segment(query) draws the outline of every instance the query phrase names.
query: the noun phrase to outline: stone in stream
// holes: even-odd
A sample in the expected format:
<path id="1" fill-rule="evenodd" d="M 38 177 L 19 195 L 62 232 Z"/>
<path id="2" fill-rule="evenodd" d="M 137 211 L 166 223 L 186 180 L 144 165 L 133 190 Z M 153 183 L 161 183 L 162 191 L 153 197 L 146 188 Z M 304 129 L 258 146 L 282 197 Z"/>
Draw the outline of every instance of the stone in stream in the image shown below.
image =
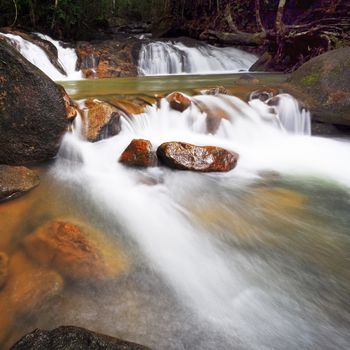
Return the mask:
<path id="1" fill-rule="evenodd" d="M 0 157 L 0 163 L 16 165 L 45 161 L 55 156 L 59 148 L 60 142 L 68 124 L 66 116 L 66 110 L 61 88 L 50 79 L 40 70 L 29 62 L 16 50 L 4 40 L 0 39 Z"/>
<path id="2" fill-rule="evenodd" d="M 120 132 L 121 128 L 120 121 L 121 112 L 117 108 L 106 102 L 95 99 L 89 99 L 85 101 L 84 116 L 83 121 L 86 139 L 91 142 L 95 142 L 116 135 Z"/>
<path id="3" fill-rule="evenodd" d="M 157 160 L 156 155 L 153 149 L 150 141 L 142 139 L 133 139 L 127 147 L 120 156 L 119 161 L 125 165 L 132 167 L 151 167 L 157 165 Z"/>
<path id="4" fill-rule="evenodd" d="M 4 252 L 0 252 L 0 291 L 4 286 L 7 278 L 8 272 L 8 257 L 6 253 Z"/>
<path id="5" fill-rule="evenodd" d="M 16 196 L 28 191 L 37 186 L 40 182 L 39 177 L 35 172 L 23 166 L 18 166 L 0 165 L 0 201 Z"/>
<path id="6" fill-rule="evenodd" d="M 332 50 L 319 56 L 313 58 L 304 64 L 290 75 L 286 89 L 307 104 L 311 111 L 313 119 L 321 122 L 333 124 L 350 126 L 350 47 L 340 48 L 341 49 Z"/>
<path id="7" fill-rule="evenodd" d="M 221 94 L 228 95 L 229 93 L 229 91 L 223 86 L 218 86 L 214 87 L 206 89 L 200 91 L 201 94 L 206 95 L 216 95 Z"/>
<path id="8" fill-rule="evenodd" d="M 191 99 L 184 94 L 180 92 L 174 92 L 170 94 L 169 94 L 166 98 L 171 108 L 180 112 L 182 112 L 192 105 L 191 104 Z"/>
<path id="9" fill-rule="evenodd" d="M 49 331 L 45 330 L 37 329 L 21 338 L 18 342 L 11 347 L 11 350 L 70 350 L 77 349 L 100 350 L 151 350 L 148 347 L 109 336 L 91 331 L 83 328 L 72 326 L 62 326 Z"/>
<path id="10" fill-rule="evenodd" d="M 71 280 L 90 282 L 102 282 L 114 279 L 127 271 L 129 265 L 128 261 L 117 244 L 102 233 L 84 224 L 71 221 L 52 220 L 48 222 L 26 237 L 23 241 L 25 252 L 39 263 L 54 269 L 60 272 L 64 276 Z"/>
<path id="11" fill-rule="evenodd" d="M 209 146 L 198 146 L 182 142 L 167 142 L 160 145 L 157 150 L 157 155 L 160 161 L 165 165 L 171 168 L 182 170 L 187 170 L 205 172 L 226 172 L 231 170 L 236 166 L 239 155 L 237 153 L 231 152 L 219 147 Z"/>

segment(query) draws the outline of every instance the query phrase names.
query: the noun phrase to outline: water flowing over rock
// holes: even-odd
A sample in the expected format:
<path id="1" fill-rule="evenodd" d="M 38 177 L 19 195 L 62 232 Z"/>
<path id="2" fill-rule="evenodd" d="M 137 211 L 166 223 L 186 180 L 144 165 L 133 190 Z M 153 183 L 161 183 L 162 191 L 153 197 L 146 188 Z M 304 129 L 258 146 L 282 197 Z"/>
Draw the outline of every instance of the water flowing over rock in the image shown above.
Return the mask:
<path id="1" fill-rule="evenodd" d="M 0 201 L 8 198 L 20 195 L 22 193 L 26 192 L 39 185 L 40 180 L 38 175 L 33 171 L 25 167 L 21 166 L 16 166 L 0 165 Z"/>
<path id="2" fill-rule="evenodd" d="M 147 140 L 139 139 L 133 139 L 127 147 L 120 156 L 119 161 L 120 162 L 128 166 L 135 167 L 150 167 L 156 165 L 157 161 L 155 152 L 153 150 L 151 142 Z"/>
<path id="3" fill-rule="evenodd" d="M 184 94 L 180 92 L 174 92 L 172 93 L 166 97 L 167 101 L 168 101 L 171 108 L 180 112 L 182 112 L 188 108 L 191 104 L 191 99 L 187 96 Z"/>
<path id="4" fill-rule="evenodd" d="M 106 281 L 115 278 L 127 270 L 128 263 L 126 258 L 121 252 L 119 247 L 113 242 L 104 237 L 103 233 L 98 232 L 83 224 L 56 220 L 47 223 L 37 229 L 24 239 L 24 245 L 26 252 L 38 262 L 57 270 L 69 279 L 81 281 Z"/>
<path id="5" fill-rule="evenodd" d="M 257 57 L 251 54 L 235 48 L 219 48 L 191 40 L 185 43 L 179 42 L 169 42 L 157 41 L 142 45 L 139 58 L 138 69 L 140 75 L 154 75 L 177 74 L 190 73 L 195 74 L 222 73 L 244 71 L 248 70 L 251 65 L 256 61 Z"/>
<path id="6" fill-rule="evenodd" d="M 117 108 L 106 102 L 95 99 L 94 100 L 88 99 L 90 100 L 85 101 L 85 108 L 83 109 L 84 115 L 83 123 L 84 125 L 84 135 L 88 141 L 94 142 L 116 135 L 120 132 L 120 120 L 121 112 Z"/>
<path id="7" fill-rule="evenodd" d="M 328 52 L 312 59 L 304 64 L 290 76 L 289 83 L 291 88 L 291 92 L 302 98 L 307 103 L 311 110 L 314 119 L 323 122 L 350 126 L 350 47 L 346 47 Z"/>
<path id="8" fill-rule="evenodd" d="M 49 350 L 78 349 L 101 350 L 150 350 L 148 347 L 109 336 L 91 331 L 83 328 L 71 326 L 63 326 L 49 331 L 37 329 L 26 335 L 10 348 L 13 350 Z"/>
<path id="9" fill-rule="evenodd" d="M 1 85 L 0 98 L 0 163 L 11 164 L 21 164 L 38 162 L 46 160 L 55 156 L 58 150 L 61 138 L 67 126 L 65 103 L 60 88 L 43 73 L 29 62 L 8 44 L 4 40 L 0 40 L 0 81 Z"/>
<path id="10" fill-rule="evenodd" d="M 78 57 L 78 65 L 79 67 L 87 78 L 96 78 L 126 77 L 137 76 L 137 59 L 139 47 L 139 41 L 131 38 L 123 40 L 113 40 L 90 42 L 79 42 L 77 45 L 76 50 Z"/>
<path id="11" fill-rule="evenodd" d="M 219 147 L 209 146 L 198 146 L 182 142 L 166 142 L 159 146 L 157 150 L 157 156 L 166 166 L 177 169 L 205 172 L 226 172 L 231 170 L 236 166 L 238 159 L 238 154 L 231 152 Z"/>

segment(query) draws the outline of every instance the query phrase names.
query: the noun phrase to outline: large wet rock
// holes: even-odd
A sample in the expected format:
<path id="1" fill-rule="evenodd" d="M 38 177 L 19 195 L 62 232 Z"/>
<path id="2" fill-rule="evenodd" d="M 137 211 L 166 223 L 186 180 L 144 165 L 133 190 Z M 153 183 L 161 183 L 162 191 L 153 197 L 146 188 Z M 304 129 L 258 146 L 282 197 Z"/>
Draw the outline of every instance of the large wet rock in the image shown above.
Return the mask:
<path id="1" fill-rule="evenodd" d="M 74 350 L 82 349 L 97 350 L 149 350 L 148 347 L 109 336 L 93 332 L 83 328 L 71 326 L 62 326 L 50 331 L 37 329 L 26 335 L 10 348 L 13 350 Z"/>
<path id="2" fill-rule="evenodd" d="M 350 47 L 330 51 L 314 58 L 304 64 L 292 74 L 288 82 L 292 88 L 291 92 L 306 101 L 311 110 L 313 119 L 319 121 L 333 124 L 350 125 Z"/>
<path id="3" fill-rule="evenodd" d="M 3 40 L 0 40 L 0 163 L 16 165 L 43 161 L 54 157 L 58 150 L 61 138 L 66 128 L 67 122 L 65 105 L 60 88 L 42 72 L 23 57 L 16 50 Z"/>
<path id="4" fill-rule="evenodd" d="M 0 291 L 5 284 L 7 278 L 8 272 L 8 257 L 6 253 L 4 252 L 0 252 Z"/>
<path id="5" fill-rule="evenodd" d="M 196 171 L 205 172 L 226 172 L 231 170 L 236 166 L 239 155 L 219 147 L 209 146 L 198 146 L 182 142 L 166 142 L 159 146 L 157 150 L 157 157 L 167 166 L 175 169 Z"/>
<path id="6" fill-rule="evenodd" d="M 141 139 L 133 139 L 127 147 L 120 156 L 119 161 L 120 162 L 128 166 L 135 167 L 150 167 L 156 165 L 157 161 L 156 155 L 153 149 L 151 142 L 147 140 Z"/>
<path id="7" fill-rule="evenodd" d="M 17 196 L 21 194 L 30 190 L 38 185 L 40 181 L 38 176 L 35 171 L 33 171 L 23 166 L 18 166 L 0 165 L 0 201 L 4 200 L 11 197 Z"/>
<path id="8" fill-rule="evenodd" d="M 85 113 L 84 125 L 85 135 L 88 141 L 95 142 L 115 135 L 119 133 L 121 129 L 120 121 L 121 113 L 117 108 L 110 104 L 106 102 L 95 99 L 90 99 L 85 102 L 84 115 Z"/>
<path id="9" fill-rule="evenodd" d="M 127 260 L 118 246 L 111 240 L 106 238 L 104 234 L 80 223 L 70 222 L 55 220 L 47 223 L 37 229 L 24 239 L 24 248 L 29 255 L 39 263 L 57 270 L 63 275 L 72 280 L 94 282 L 112 280 L 127 270 L 128 266 Z"/>
<path id="10" fill-rule="evenodd" d="M 137 76 L 137 72 L 138 56 L 141 44 L 138 40 L 130 38 L 123 40 L 111 40 L 87 42 L 79 42 L 77 45 L 76 50 L 78 57 L 78 67 L 80 68 L 87 78 L 100 78 L 123 77 L 128 77 Z"/>

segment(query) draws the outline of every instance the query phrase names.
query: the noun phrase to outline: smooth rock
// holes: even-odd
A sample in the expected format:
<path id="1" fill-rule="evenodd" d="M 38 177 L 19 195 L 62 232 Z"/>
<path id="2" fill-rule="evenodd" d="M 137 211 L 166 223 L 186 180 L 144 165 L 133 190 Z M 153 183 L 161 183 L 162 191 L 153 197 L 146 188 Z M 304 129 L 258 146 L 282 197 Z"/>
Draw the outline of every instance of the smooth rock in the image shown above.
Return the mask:
<path id="1" fill-rule="evenodd" d="M 127 147 L 120 156 L 119 161 L 120 162 L 128 166 L 135 167 L 148 167 L 155 166 L 157 162 L 156 154 L 153 150 L 151 142 L 147 140 L 141 139 L 133 139 Z"/>
<path id="2" fill-rule="evenodd" d="M 30 190 L 40 184 L 39 176 L 33 171 L 23 166 L 18 166 L 0 165 L 0 201 L 12 197 L 17 196 L 21 194 Z"/>
<path id="3" fill-rule="evenodd" d="M 226 172 L 231 170 L 236 166 L 239 155 L 219 147 L 209 146 L 198 146 L 182 142 L 167 142 L 159 146 L 157 150 L 158 159 L 167 166 L 175 169 L 196 171 L 205 172 Z"/>
<path id="4" fill-rule="evenodd" d="M 50 331 L 37 329 L 26 335 L 10 348 L 13 350 L 88 350 L 150 350 L 148 347 L 109 336 L 91 331 L 83 328 L 72 326 L 62 326 Z"/>
<path id="5" fill-rule="evenodd" d="M 180 112 L 182 112 L 192 105 L 191 104 L 191 99 L 187 96 L 180 92 L 174 92 L 170 94 L 169 94 L 166 98 L 171 108 Z"/>
<path id="6" fill-rule="evenodd" d="M 72 280 L 92 282 L 99 282 L 111 280 L 117 277 L 126 271 L 128 267 L 128 261 L 118 246 L 111 240 L 107 239 L 103 233 L 95 230 L 83 224 L 79 223 L 54 220 L 47 223 L 37 229 L 25 238 L 23 242 L 26 252 L 34 259 L 38 262 L 44 265 L 57 270 L 66 277 Z"/>
<path id="7" fill-rule="evenodd" d="M 0 291 L 4 286 L 7 278 L 8 272 L 8 257 L 6 253 L 4 252 L 0 252 Z"/>
<path id="8" fill-rule="evenodd" d="M 83 121 L 86 139 L 91 142 L 95 142 L 118 134 L 121 130 L 120 119 L 121 113 L 117 108 L 106 102 L 95 99 L 90 99 L 85 101 L 86 108 L 83 109 L 85 117 Z"/>
<path id="9" fill-rule="evenodd" d="M 289 91 L 306 102 L 311 111 L 313 119 L 321 122 L 333 124 L 346 125 L 350 125 L 350 47 L 346 47 L 327 52 L 310 60 L 304 64 L 292 74 L 288 81 L 289 87 L 293 88 Z"/>
<path id="10" fill-rule="evenodd" d="M 65 103 L 60 88 L 40 70 L 28 61 L 10 45 L 3 40 L 0 40 L 0 163 L 16 165 L 45 161 L 55 156 L 59 148 L 61 138 L 66 129 L 67 124 Z"/>

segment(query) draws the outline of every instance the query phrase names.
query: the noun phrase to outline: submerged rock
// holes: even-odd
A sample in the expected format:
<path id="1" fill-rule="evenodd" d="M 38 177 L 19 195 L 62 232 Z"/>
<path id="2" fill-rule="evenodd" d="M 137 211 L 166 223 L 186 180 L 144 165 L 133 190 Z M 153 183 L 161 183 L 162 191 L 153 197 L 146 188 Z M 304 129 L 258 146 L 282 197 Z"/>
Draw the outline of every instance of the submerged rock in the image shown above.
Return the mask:
<path id="1" fill-rule="evenodd" d="M 90 99 L 85 102 L 86 108 L 84 109 L 85 115 L 84 123 L 85 135 L 88 141 L 95 142 L 118 134 L 121 130 L 120 119 L 121 114 L 119 110 L 115 107 L 108 103 L 95 99 Z"/>
<path id="2" fill-rule="evenodd" d="M 191 99 L 182 93 L 180 92 L 174 92 L 172 93 L 166 97 L 167 101 L 168 101 L 171 108 L 180 112 L 182 112 L 188 108 L 191 104 Z"/>
<path id="3" fill-rule="evenodd" d="M 8 272 L 8 257 L 6 253 L 4 252 L 0 252 L 0 290 L 2 289 L 5 284 L 7 278 Z"/>
<path id="4" fill-rule="evenodd" d="M 201 94 L 206 95 L 212 95 L 225 94 L 225 95 L 229 94 L 228 90 L 223 86 L 218 86 L 210 88 L 203 90 L 201 90 Z"/>
<path id="5" fill-rule="evenodd" d="M 290 92 L 303 99 L 308 105 L 314 120 L 327 123 L 345 125 L 350 125 L 350 47 L 346 47 L 339 49 L 333 50 L 312 59 L 304 64 L 292 74 L 288 82 L 292 89 Z"/>
<path id="6" fill-rule="evenodd" d="M 119 247 L 112 241 L 105 238 L 103 233 L 94 230 L 84 224 L 55 220 L 57 221 L 51 221 L 38 228 L 24 239 L 24 247 L 27 253 L 38 262 L 44 265 L 55 269 L 71 280 L 86 281 L 105 281 L 113 279 L 127 270 L 128 264 L 126 257 L 123 255 Z"/>
<path id="7" fill-rule="evenodd" d="M 150 350 L 148 347 L 109 336 L 91 331 L 83 328 L 71 326 L 62 326 L 50 331 L 37 329 L 26 335 L 10 348 L 13 350 L 66 350 L 71 349 L 108 350 Z"/>
<path id="8" fill-rule="evenodd" d="M 65 103 L 60 88 L 41 71 L 27 60 L 4 40 L 0 40 L 0 83 L 1 87 L 0 94 L 0 163 L 18 165 L 43 161 L 54 157 L 58 150 L 61 138 L 66 129 L 67 124 Z"/>
<path id="9" fill-rule="evenodd" d="M 23 166 L 16 166 L 0 165 L 0 201 L 19 195 L 30 190 L 38 185 L 40 181 L 38 175 L 33 171 Z"/>
<path id="10" fill-rule="evenodd" d="M 209 146 L 198 146 L 182 142 L 167 142 L 159 146 L 157 150 L 158 158 L 167 166 L 175 169 L 208 172 L 226 172 L 231 170 L 236 166 L 239 155 L 219 147 Z"/>
<path id="11" fill-rule="evenodd" d="M 127 147 L 120 156 L 119 161 L 120 162 L 128 166 L 135 167 L 148 167 L 155 166 L 157 162 L 156 154 L 153 150 L 151 142 L 147 140 L 141 139 L 133 139 Z"/>

